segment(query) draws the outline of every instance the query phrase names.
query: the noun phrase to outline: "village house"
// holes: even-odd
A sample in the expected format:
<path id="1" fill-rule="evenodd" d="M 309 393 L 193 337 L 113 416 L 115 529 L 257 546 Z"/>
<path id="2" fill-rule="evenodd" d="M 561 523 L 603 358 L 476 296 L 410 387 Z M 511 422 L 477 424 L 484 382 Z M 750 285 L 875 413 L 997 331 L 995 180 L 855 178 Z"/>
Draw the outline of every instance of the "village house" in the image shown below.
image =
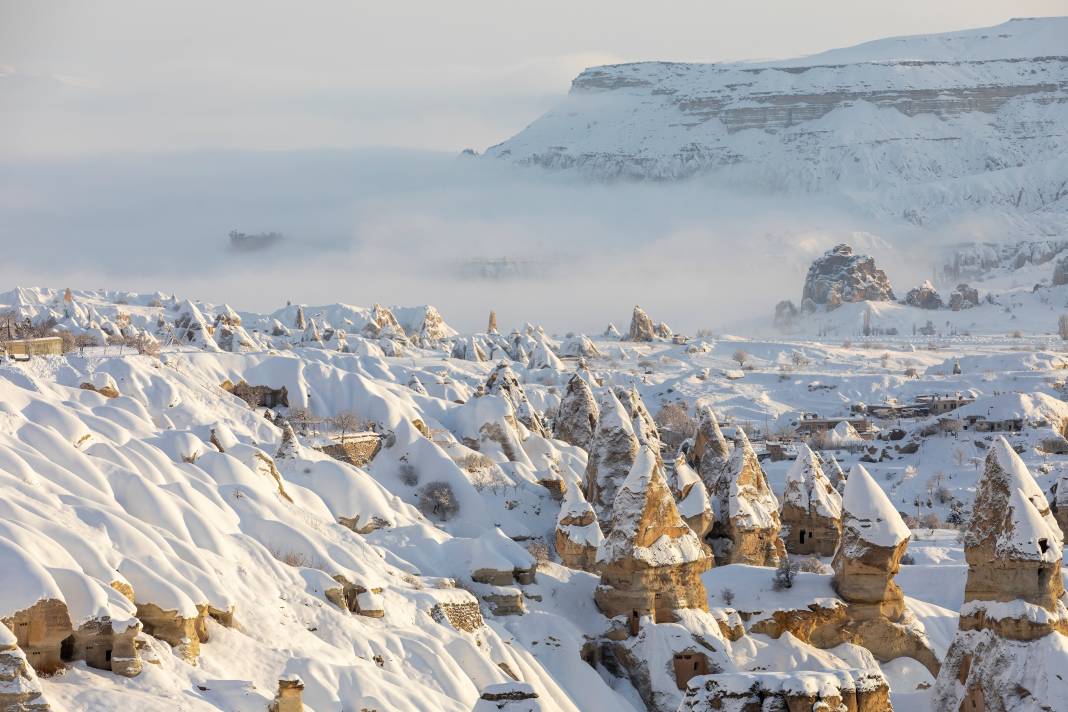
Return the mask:
<path id="1" fill-rule="evenodd" d="M 865 417 L 855 418 L 825 418 L 813 413 L 803 413 L 795 429 L 796 434 L 800 437 L 820 436 L 833 430 L 842 422 L 848 423 L 863 440 L 870 440 L 875 437 L 876 431 L 869 419 Z"/>
<path id="2" fill-rule="evenodd" d="M 29 360 L 32 356 L 55 355 L 63 355 L 63 339 L 58 336 L 11 340 L 6 342 L 0 349 L 0 355 L 5 355 L 14 360 Z"/>

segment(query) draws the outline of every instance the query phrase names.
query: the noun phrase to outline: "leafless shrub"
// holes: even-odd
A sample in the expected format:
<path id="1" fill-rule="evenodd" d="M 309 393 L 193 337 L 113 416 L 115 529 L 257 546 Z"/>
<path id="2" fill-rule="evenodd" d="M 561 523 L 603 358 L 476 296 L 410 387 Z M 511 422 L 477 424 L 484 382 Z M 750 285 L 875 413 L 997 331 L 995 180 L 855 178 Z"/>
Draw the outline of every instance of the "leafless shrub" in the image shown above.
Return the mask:
<path id="1" fill-rule="evenodd" d="M 450 484 L 443 481 L 434 481 L 424 486 L 420 491 L 419 495 L 418 508 L 425 516 L 442 521 L 447 521 L 451 519 L 458 513 L 460 508 L 454 492 Z"/>
<path id="2" fill-rule="evenodd" d="M 816 556 L 809 556 L 798 560 L 795 564 L 797 571 L 820 574 L 828 573 L 829 567 L 824 564 Z"/>
<path id="3" fill-rule="evenodd" d="M 535 560 L 537 566 L 540 567 L 550 561 L 549 550 L 547 543 L 540 537 L 523 542 L 524 547 L 527 551 Z"/>
<path id="4" fill-rule="evenodd" d="M 399 478 L 404 485 L 413 487 L 419 484 L 420 478 L 418 470 L 411 463 L 403 462 L 400 466 L 398 472 Z"/>
<path id="5" fill-rule="evenodd" d="M 738 363 L 740 367 L 743 367 L 750 356 L 745 350 L 739 349 L 732 354 L 731 358 Z"/>
<path id="6" fill-rule="evenodd" d="M 788 556 L 784 556 L 780 559 L 779 564 L 773 577 L 773 590 L 780 591 L 792 588 L 793 583 L 798 570 L 798 565 L 790 560 Z"/>
<path id="7" fill-rule="evenodd" d="M 459 464 L 469 473 L 474 473 L 487 470 L 493 467 L 494 463 L 489 457 L 481 453 L 476 452 L 472 452 L 465 455 Z"/>
<path id="8" fill-rule="evenodd" d="M 725 606 L 730 607 L 735 599 L 735 594 L 731 588 L 725 588 L 720 591 L 719 595 Z"/>

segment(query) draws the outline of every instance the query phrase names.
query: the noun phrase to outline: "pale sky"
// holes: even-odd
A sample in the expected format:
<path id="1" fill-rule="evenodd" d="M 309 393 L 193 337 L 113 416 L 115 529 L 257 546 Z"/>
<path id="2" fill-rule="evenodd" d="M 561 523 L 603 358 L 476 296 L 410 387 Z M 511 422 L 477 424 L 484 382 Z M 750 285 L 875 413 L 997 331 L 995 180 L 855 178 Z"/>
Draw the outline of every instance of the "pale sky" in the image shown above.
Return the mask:
<path id="1" fill-rule="evenodd" d="M 677 1 L 541 0 L 537 2 L 395 0 L 391 2 L 242 0 L 93 0 L 0 0 L 0 157 L 229 148 L 268 150 L 383 146 L 456 151 L 468 146 L 481 150 L 521 130 L 568 90 L 570 81 L 583 67 L 604 63 L 643 60 L 705 61 L 790 57 L 893 35 L 939 32 L 997 24 L 1012 16 L 1068 15 L 1068 0 L 899 0 L 875 3 L 852 0 Z"/>

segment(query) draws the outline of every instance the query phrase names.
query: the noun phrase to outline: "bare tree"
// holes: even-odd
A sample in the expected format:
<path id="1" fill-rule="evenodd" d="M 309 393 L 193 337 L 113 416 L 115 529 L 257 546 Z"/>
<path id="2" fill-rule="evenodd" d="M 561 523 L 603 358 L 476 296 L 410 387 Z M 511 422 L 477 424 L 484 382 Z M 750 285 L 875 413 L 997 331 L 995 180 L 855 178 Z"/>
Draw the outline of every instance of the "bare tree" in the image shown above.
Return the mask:
<path id="1" fill-rule="evenodd" d="M 749 354 L 745 350 L 739 349 L 732 354 L 732 359 L 738 362 L 739 366 L 744 368 L 745 363 L 749 358 Z"/>
<path id="2" fill-rule="evenodd" d="M 330 423 L 340 434 L 342 442 L 348 433 L 358 431 L 362 426 L 362 422 L 354 412 L 350 411 L 343 411 L 338 413 L 330 419 Z"/>

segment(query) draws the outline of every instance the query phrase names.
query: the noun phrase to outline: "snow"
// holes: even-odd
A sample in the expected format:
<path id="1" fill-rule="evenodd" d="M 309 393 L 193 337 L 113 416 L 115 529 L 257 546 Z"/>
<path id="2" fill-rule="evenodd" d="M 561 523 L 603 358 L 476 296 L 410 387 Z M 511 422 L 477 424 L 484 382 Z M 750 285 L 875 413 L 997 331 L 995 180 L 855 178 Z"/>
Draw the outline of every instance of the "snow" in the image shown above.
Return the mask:
<path id="1" fill-rule="evenodd" d="M 842 506 L 844 512 L 842 528 L 854 530 L 861 541 L 883 548 L 894 548 L 912 535 L 897 510 L 863 465 L 858 463 L 851 468 L 845 487 Z"/>

